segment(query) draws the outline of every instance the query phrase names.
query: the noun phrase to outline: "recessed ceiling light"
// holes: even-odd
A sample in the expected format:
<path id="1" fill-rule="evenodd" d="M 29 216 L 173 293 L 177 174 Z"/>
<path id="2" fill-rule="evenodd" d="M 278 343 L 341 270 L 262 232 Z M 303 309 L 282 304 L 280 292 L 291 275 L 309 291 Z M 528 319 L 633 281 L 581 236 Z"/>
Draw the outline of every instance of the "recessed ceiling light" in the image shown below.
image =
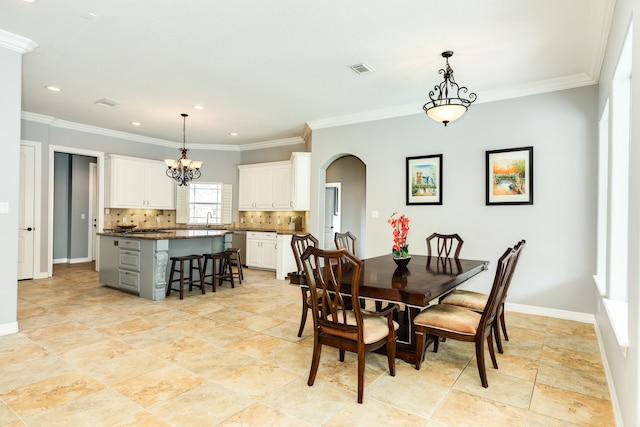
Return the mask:
<path id="1" fill-rule="evenodd" d="M 238 133 L 236 132 L 230 132 L 229 135 L 232 136 L 238 136 Z"/>
<path id="2" fill-rule="evenodd" d="M 62 89 L 58 87 L 50 85 L 44 87 L 46 88 L 46 89 L 53 92 L 58 92 L 62 91 Z"/>
<path id="3" fill-rule="evenodd" d="M 197 110 L 203 110 L 204 108 L 204 106 L 200 105 L 194 105 L 193 108 Z"/>
<path id="4" fill-rule="evenodd" d="M 139 122 L 131 122 L 131 125 L 136 126 L 141 126 L 141 123 Z"/>
<path id="5" fill-rule="evenodd" d="M 26 3 L 36 3 L 39 1 L 37 0 L 20 0 Z"/>
<path id="6" fill-rule="evenodd" d="M 99 17 L 97 14 L 87 11 L 89 12 L 86 12 L 81 15 L 82 17 L 83 18 L 87 20 L 93 20 L 98 18 Z"/>
<path id="7" fill-rule="evenodd" d="M 94 102 L 96 104 L 108 107 L 113 107 L 121 104 L 121 102 L 119 101 L 114 100 L 106 98 L 104 98 Z"/>

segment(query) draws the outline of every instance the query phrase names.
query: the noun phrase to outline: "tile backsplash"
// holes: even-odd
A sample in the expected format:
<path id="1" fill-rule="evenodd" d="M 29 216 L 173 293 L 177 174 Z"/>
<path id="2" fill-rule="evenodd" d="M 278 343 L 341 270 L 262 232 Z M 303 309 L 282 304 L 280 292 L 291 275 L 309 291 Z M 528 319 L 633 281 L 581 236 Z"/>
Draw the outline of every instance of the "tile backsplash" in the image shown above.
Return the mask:
<path id="1" fill-rule="evenodd" d="M 186 224 L 176 224 L 175 220 L 176 216 L 175 210 L 129 209 L 110 208 L 105 210 L 104 219 L 104 230 L 116 229 L 119 225 L 132 223 L 137 225 L 136 229 L 169 229 L 194 227 Z M 236 222 L 230 225 L 234 228 L 259 229 L 285 231 L 305 231 L 308 220 L 308 211 L 240 211 Z"/>
<path id="2" fill-rule="evenodd" d="M 136 224 L 138 229 L 176 228 L 175 217 L 175 210 L 134 209 L 123 209 L 111 208 L 105 211 L 104 218 L 104 229 L 116 229 L 118 225 L 127 224 L 131 223 Z"/>
<path id="3" fill-rule="evenodd" d="M 238 221 L 237 225 L 239 228 L 279 230 L 288 231 L 305 231 L 308 220 L 308 211 L 238 211 Z"/>

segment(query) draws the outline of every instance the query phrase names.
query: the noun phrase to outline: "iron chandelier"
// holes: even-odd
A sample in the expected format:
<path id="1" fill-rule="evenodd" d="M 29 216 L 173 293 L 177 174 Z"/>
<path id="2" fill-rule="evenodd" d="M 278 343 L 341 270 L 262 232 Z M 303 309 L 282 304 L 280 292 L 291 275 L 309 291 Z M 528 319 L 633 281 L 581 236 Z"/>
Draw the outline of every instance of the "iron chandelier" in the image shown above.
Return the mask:
<path id="1" fill-rule="evenodd" d="M 200 178 L 201 174 L 200 169 L 203 162 L 199 161 L 190 160 L 187 156 L 186 140 L 185 135 L 187 114 L 182 113 L 183 121 L 183 147 L 178 149 L 182 154 L 179 160 L 165 159 L 165 163 L 167 166 L 166 172 L 167 176 L 176 180 L 180 186 L 187 186 L 191 180 Z"/>
<path id="2" fill-rule="evenodd" d="M 453 51 L 446 51 L 441 54 L 445 59 L 446 63 L 445 67 L 437 72 L 444 75 L 444 81 L 437 85 L 428 93 L 430 100 L 422 107 L 426 114 L 435 121 L 443 123 L 446 127 L 448 123 L 461 117 L 472 103 L 476 101 L 477 95 L 471 92 L 465 99 L 462 95 L 468 92 L 468 87 L 461 87 L 455 82 L 452 68 L 450 67 L 448 59 L 453 55 Z"/>

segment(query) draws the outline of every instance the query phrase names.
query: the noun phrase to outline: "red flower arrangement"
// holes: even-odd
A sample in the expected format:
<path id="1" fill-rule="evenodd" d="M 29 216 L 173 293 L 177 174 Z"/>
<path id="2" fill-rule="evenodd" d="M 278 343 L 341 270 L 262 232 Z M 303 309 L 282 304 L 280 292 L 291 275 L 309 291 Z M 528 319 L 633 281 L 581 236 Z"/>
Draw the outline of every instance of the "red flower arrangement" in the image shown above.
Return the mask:
<path id="1" fill-rule="evenodd" d="M 392 252 L 394 258 L 408 258 L 408 253 L 407 234 L 409 230 L 409 225 L 410 220 L 404 214 L 397 218 L 394 217 L 398 212 L 394 212 L 388 220 L 388 222 L 393 228 L 393 243 Z"/>

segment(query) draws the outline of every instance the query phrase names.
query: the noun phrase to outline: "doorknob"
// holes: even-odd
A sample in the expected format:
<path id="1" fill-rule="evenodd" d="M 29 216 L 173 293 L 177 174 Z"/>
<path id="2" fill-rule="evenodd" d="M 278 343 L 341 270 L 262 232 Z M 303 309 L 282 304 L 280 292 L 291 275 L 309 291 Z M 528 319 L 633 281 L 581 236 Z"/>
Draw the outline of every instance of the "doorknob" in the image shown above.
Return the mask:
<path id="1" fill-rule="evenodd" d="M 28 231 L 32 231 L 34 229 L 31 227 L 29 227 L 22 230 Z"/>

